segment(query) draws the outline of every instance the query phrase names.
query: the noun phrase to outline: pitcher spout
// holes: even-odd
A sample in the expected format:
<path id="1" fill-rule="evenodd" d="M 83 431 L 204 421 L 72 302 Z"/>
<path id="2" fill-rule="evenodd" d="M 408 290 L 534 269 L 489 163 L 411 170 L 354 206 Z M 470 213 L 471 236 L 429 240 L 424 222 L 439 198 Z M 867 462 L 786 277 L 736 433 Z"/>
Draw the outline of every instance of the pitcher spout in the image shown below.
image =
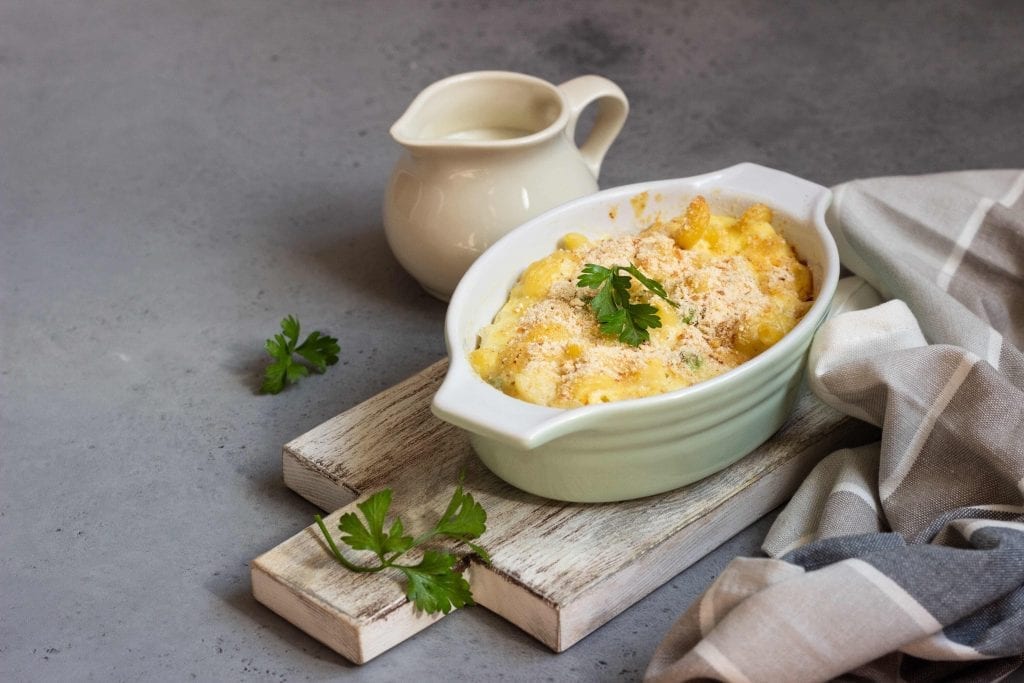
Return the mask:
<path id="1" fill-rule="evenodd" d="M 397 121 L 390 127 L 389 132 L 393 140 L 400 145 L 407 148 L 411 147 L 429 145 L 429 141 L 422 139 L 418 123 L 420 118 L 419 111 L 422 107 L 421 100 L 425 94 L 425 90 L 411 103 Z"/>

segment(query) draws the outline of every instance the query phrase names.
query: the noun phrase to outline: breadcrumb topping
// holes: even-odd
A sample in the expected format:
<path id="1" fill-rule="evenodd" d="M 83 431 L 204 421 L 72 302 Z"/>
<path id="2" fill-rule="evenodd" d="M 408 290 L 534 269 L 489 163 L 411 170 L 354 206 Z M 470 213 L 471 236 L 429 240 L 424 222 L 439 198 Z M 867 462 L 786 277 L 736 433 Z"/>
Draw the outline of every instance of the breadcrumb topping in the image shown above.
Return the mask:
<path id="1" fill-rule="evenodd" d="M 732 369 L 775 343 L 798 322 L 812 302 L 810 272 L 771 224 L 771 211 L 762 205 L 751 206 L 739 219 L 711 215 L 703 198 L 697 197 L 684 214 L 667 221 L 656 220 L 641 233 L 590 241 L 580 235 L 566 235 L 563 248 L 529 266 L 512 290 L 509 299 L 492 324 L 480 332 L 481 345 L 469 355 L 473 366 L 486 381 L 512 396 L 543 405 L 569 407 L 651 395 L 682 388 Z M 585 264 L 609 266 L 635 264 L 644 274 L 661 282 L 677 309 L 633 281 L 630 301 L 643 301 L 656 307 L 663 326 L 650 329 L 650 340 L 635 348 L 601 332 L 588 302 L 596 292 L 575 283 Z M 634 209 L 646 203 L 646 195 L 634 201 Z"/>

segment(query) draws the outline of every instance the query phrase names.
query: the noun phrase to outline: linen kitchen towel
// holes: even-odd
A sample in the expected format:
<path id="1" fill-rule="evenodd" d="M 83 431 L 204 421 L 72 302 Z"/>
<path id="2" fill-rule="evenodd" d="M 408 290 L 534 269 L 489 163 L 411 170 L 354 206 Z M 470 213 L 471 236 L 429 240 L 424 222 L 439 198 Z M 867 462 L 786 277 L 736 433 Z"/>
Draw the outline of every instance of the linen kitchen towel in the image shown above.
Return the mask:
<path id="1" fill-rule="evenodd" d="M 898 680 L 1000 680 L 1024 663 L 1024 354 L 1024 171 L 978 171 L 922 176 L 861 180 L 837 186 L 829 219 L 844 265 L 890 300 L 870 309 L 839 314 L 823 325 L 811 348 L 808 383 L 823 402 L 882 428 L 879 443 L 835 452 L 818 464 L 777 519 L 762 547 L 770 558 L 737 558 L 678 620 L 657 649 L 645 679 L 660 682 L 702 678 L 733 681 Z"/>

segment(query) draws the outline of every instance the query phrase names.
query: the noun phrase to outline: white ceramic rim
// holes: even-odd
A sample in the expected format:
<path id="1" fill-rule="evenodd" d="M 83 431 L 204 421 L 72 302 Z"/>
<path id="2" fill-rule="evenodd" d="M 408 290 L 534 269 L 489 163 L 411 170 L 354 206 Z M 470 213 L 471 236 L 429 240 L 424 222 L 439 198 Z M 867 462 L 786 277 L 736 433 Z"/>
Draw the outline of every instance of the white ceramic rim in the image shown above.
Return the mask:
<path id="1" fill-rule="evenodd" d="M 570 116 L 570 107 L 563 92 L 555 85 L 538 77 L 510 71 L 491 70 L 468 72 L 447 77 L 428 86 L 416 96 L 405 111 L 389 130 L 393 139 L 404 147 L 411 148 L 435 148 L 439 146 L 455 148 L 484 149 L 523 147 L 553 138 L 567 126 Z M 546 127 L 531 134 L 513 138 L 494 140 L 471 140 L 451 139 L 424 141 L 406 136 L 401 131 L 407 120 L 415 116 L 438 91 L 457 83 L 484 79 L 496 79 L 511 82 L 527 83 L 542 88 L 552 94 L 561 104 L 561 109 L 557 118 Z"/>
<path id="2" fill-rule="evenodd" d="M 751 163 L 742 163 L 718 171 L 691 177 L 640 183 L 612 188 L 563 204 L 525 223 L 500 239 L 482 254 L 465 273 L 451 298 L 445 323 L 445 338 L 449 356 L 449 368 L 445 379 L 435 395 L 431 408 L 438 417 L 469 431 L 529 450 L 569 433 L 588 428 L 611 416 L 672 406 L 680 409 L 712 396 L 721 390 L 792 352 L 805 338 L 810 338 L 827 313 L 837 284 L 840 264 L 836 245 L 825 224 L 825 213 L 831 202 L 831 191 L 827 188 L 784 172 Z M 653 396 L 566 409 L 536 405 L 507 395 L 486 382 L 473 370 L 461 345 L 463 312 L 479 282 L 488 276 L 493 264 L 503 259 L 506 244 L 522 238 L 517 237 L 583 205 L 621 201 L 642 192 L 674 191 L 680 185 L 709 193 L 721 188 L 724 193 L 756 198 L 813 227 L 823 248 L 824 258 L 820 265 L 822 280 L 814 303 L 798 324 L 777 343 L 756 357 L 727 372 L 689 387 Z M 788 201 L 771 198 L 783 194 L 779 187 L 788 190 Z M 734 180 L 743 186 L 717 187 Z"/>

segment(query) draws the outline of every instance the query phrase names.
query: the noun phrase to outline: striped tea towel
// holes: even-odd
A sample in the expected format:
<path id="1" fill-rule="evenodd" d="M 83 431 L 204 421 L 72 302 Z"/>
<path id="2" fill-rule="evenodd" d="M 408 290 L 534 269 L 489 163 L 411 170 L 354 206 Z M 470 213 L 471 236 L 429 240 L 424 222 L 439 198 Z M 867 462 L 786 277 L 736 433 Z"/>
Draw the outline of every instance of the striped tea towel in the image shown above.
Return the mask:
<path id="1" fill-rule="evenodd" d="M 813 343 L 809 361 L 809 385 L 824 402 L 881 428 L 881 442 L 830 454 L 815 468 L 774 523 L 762 548 L 771 558 L 736 558 L 676 623 L 659 646 L 646 673 L 647 681 L 680 681 L 701 678 L 732 681 L 901 680 L 1000 680 L 1024 663 L 1024 354 L 1024 171 L 981 171 L 855 181 L 837 187 L 829 221 L 844 264 L 889 301 L 868 309 L 843 313 L 825 323 Z"/>

